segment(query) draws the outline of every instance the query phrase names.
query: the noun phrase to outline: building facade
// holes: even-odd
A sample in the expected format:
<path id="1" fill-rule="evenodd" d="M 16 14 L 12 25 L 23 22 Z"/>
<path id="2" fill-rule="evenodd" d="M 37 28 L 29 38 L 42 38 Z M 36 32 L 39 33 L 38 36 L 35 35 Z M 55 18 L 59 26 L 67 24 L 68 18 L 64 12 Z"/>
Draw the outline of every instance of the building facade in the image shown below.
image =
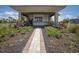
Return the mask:
<path id="1" fill-rule="evenodd" d="M 25 16 L 29 19 L 33 26 L 42 26 L 49 25 L 50 21 L 50 19 L 53 15 L 54 17 L 54 26 L 57 26 L 58 22 L 58 12 L 64 8 L 66 6 L 60 6 L 46 5 L 19 5 L 17 6 L 16 4 L 15 6 L 11 6 L 11 7 L 19 12 L 19 19 L 21 19 L 21 16 Z"/>

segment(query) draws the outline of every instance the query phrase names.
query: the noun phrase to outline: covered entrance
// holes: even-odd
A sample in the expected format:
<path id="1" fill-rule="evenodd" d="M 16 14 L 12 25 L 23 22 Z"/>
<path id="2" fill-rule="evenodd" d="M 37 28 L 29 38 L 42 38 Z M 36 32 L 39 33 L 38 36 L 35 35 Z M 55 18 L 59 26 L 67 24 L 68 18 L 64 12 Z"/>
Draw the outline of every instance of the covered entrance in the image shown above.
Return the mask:
<path id="1" fill-rule="evenodd" d="M 17 6 L 10 6 L 19 12 L 19 18 L 20 20 L 22 15 L 23 15 L 27 17 L 28 17 L 28 20 L 29 18 L 32 22 L 32 25 L 35 26 L 42 26 L 49 25 L 48 22 L 51 23 L 52 22 L 52 26 L 53 26 L 57 27 L 58 25 L 58 12 L 64 8 L 66 6 L 60 6 L 62 5 L 57 6 L 49 5 L 19 5 L 21 6 L 15 5 Z M 54 17 L 54 21 L 53 21 L 50 22 L 51 19 L 50 19 L 53 15 Z"/>
<path id="2" fill-rule="evenodd" d="M 44 19 L 42 15 L 34 15 L 33 20 L 33 26 L 43 26 L 44 25 L 43 20 Z"/>

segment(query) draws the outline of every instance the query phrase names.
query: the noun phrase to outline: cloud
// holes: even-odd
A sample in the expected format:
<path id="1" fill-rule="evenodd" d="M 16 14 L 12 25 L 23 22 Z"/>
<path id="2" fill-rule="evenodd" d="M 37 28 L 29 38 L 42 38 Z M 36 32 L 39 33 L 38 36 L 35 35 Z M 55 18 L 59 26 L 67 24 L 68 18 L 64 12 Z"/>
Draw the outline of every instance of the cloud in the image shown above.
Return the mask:
<path id="1" fill-rule="evenodd" d="M 9 15 L 18 15 L 18 13 L 17 12 L 9 11 L 11 12 L 6 11 L 5 13 L 4 11 L 4 14 Z"/>
<path id="2" fill-rule="evenodd" d="M 64 19 L 67 18 L 72 19 L 77 17 L 72 16 L 74 15 L 67 14 L 65 15 L 60 15 L 59 17 L 59 21 Z"/>
<path id="3" fill-rule="evenodd" d="M 4 18 L 8 18 L 9 16 L 14 18 L 17 19 L 18 19 L 18 12 L 9 11 L 11 12 L 7 11 L 6 11 L 0 14 L 0 16 L 2 16 Z"/>
<path id="4" fill-rule="evenodd" d="M 57 21 L 62 21 L 63 19 L 63 17 L 59 16 L 59 20 Z"/>
<path id="5" fill-rule="evenodd" d="M 71 15 L 65 15 L 65 18 L 69 18 L 70 19 L 74 17 Z"/>
<path id="6" fill-rule="evenodd" d="M 67 14 L 65 15 L 60 15 L 59 17 L 59 21 L 61 21 L 66 18 L 73 19 L 78 18 L 79 16 L 79 15 L 73 15 Z"/>

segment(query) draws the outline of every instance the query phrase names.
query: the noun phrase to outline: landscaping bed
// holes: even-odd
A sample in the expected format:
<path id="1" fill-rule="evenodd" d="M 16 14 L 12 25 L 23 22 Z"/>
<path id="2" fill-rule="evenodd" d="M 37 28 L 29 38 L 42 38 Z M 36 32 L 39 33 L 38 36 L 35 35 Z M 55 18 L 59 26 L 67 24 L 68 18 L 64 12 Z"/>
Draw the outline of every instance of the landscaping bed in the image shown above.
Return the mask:
<path id="1" fill-rule="evenodd" d="M 13 53 L 22 52 L 23 49 L 27 42 L 33 31 L 33 28 L 30 26 L 23 26 L 25 27 L 12 28 L 6 29 L 8 30 L 4 29 L 2 29 L 4 30 L 0 32 L 0 35 L 3 35 L 1 36 L 0 37 L 0 51 L 2 53 Z M 6 33 L 6 31 L 7 31 L 7 32 Z"/>
<path id="2" fill-rule="evenodd" d="M 78 26 L 79 28 L 79 25 L 75 26 L 77 25 L 74 26 L 76 27 L 72 26 L 66 29 L 59 29 L 49 26 L 50 27 L 45 27 L 43 30 L 44 39 L 45 43 L 46 51 L 49 53 L 73 53 L 71 52 L 75 53 L 79 52 L 79 35 L 78 37 L 79 32 L 77 31 L 79 31 Z"/>

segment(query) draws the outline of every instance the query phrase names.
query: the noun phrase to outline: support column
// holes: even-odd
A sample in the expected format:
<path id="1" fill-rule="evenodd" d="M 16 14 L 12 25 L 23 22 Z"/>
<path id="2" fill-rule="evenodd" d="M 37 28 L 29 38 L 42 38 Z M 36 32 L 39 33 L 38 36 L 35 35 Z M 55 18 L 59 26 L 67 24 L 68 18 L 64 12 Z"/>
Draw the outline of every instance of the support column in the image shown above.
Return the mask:
<path id="1" fill-rule="evenodd" d="M 48 25 L 53 26 L 53 22 L 52 19 L 53 13 L 52 15 L 50 14 L 49 13 L 48 21 Z"/>
<path id="2" fill-rule="evenodd" d="M 19 12 L 19 20 L 21 20 L 21 12 Z"/>
<path id="3" fill-rule="evenodd" d="M 48 18 L 48 25 L 50 25 L 50 15 Z"/>
<path id="4" fill-rule="evenodd" d="M 54 25 L 53 24 L 52 17 L 53 16 L 49 17 L 49 21 L 48 21 L 50 26 Z"/>
<path id="5" fill-rule="evenodd" d="M 54 24 L 56 28 L 58 25 L 58 13 L 56 12 L 54 16 Z"/>

